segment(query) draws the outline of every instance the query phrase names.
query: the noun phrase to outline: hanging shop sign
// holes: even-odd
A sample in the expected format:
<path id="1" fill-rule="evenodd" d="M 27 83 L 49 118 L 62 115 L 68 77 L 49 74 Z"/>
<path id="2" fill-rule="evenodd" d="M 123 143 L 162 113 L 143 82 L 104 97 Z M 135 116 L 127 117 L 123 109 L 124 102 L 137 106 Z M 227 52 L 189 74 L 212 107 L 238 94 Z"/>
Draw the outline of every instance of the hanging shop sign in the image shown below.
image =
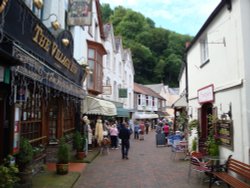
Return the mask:
<path id="1" fill-rule="evenodd" d="M 56 70 L 61 74 L 80 85 L 84 73 L 80 65 L 74 60 L 73 55 L 73 39 L 72 35 L 69 31 L 63 30 L 53 34 L 33 13 L 25 4 L 23 1 L 13 1 L 10 3 L 8 3 L 6 8 L 8 11 L 4 12 L 4 23 L 3 29 L 4 33 L 8 33 L 9 40 L 12 40 L 12 46 L 8 47 L 13 50 L 14 43 L 18 43 L 21 47 L 27 51 L 31 52 L 34 56 L 40 59 L 47 65 Z M 67 46 L 63 41 L 68 40 Z"/>
<path id="2" fill-rule="evenodd" d="M 103 86 L 103 95 L 111 95 L 112 93 L 112 86 Z"/>
<path id="3" fill-rule="evenodd" d="M 17 47 L 13 47 L 13 56 L 18 59 L 24 62 L 24 64 L 20 66 L 11 67 L 11 70 L 18 73 L 30 78 L 31 79 L 39 82 L 45 85 L 53 88 L 62 92 L 81 98 L 83 98 L 84 92 L 84 90 L 79 86 L 74 83 L 59 73 L 47 66 L 27 52 Z"/>
<path id="4" fill-rule="evenodd" d="M 233 121 L 231 120 L 222 120 L 218 121 L 217 127 L 217 131 L 218 137 L 220 140 L 221 145 L 222 145 L 230 149 L 233 149 Z"/>
<path id="5" fill-rule="evenodd" d="M 127 98 L 127 89 L 125 88 L 119 88 L 119 98 Z"/>
<path id="6" fill-rule="evenodd" d="M 83 26 L 87 25 L 91 25 L 92 21 L 92 0 L 70 0 L 69 3 L 68 21 L 68 25 L 79 25 Z"/>
<path id="7" fill-rule="evenodd" d="M 212 84 L 213 85 L 209 85 L 198 90 L 198 100 L 200 104 L 206 103 L 209 102 L 214 102 L 214 85 Z"/>

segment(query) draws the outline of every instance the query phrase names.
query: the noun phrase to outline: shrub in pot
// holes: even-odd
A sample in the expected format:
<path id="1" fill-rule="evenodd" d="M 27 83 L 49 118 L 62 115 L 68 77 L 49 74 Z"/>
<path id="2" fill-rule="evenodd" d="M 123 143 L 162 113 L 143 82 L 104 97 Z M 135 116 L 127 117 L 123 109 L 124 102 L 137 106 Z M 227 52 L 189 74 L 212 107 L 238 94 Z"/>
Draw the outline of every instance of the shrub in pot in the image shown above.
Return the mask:
<path id="1" fill-rule="evenodd" d="M 29 140 L 25 138 L 21 138 L 20 143 L 20 148 L 19 153 L 16 155 L 16 159 L 19 171 L 20 181 L 21 184 L 31 183 L 32 175 L 32 170 L 31 163 L 33 159 L 33 150 L 32 146 L 29 141 Z"/>
<path id="2" fill-rule="evenodd" d="M 59 142 L 59 145 L 57 153 L 57 161 L 56 168 L 57 174 L 63 175 L 68 173 L 68 169 L 70 156 L 70 151 L 69 146 L 66 142 L 64 137 L 62 137 Z"/>
<path id="3" fill-rule="evenodd" d="M 14 157 L 10 156 L 7 156 L 9 157 L 5 159 L 4 160 L 2 165 L 0 165 L 0 187 L 9 188 L 14 187 L 15 184 L 19 181 L 18 174 L 19 171 L 17 167 L 13 164 L 12 165 L 10 159 Z"/>
<path id="4" fill-rule="evenodd" d="M 86 156 L 85 151 L 86 139 L 84 135 L 83 137 L 79 131 L 76 131 L 73 138 L 73 143 L 74 147 L 76 150 L 76 158 L 81 160 Z"/>

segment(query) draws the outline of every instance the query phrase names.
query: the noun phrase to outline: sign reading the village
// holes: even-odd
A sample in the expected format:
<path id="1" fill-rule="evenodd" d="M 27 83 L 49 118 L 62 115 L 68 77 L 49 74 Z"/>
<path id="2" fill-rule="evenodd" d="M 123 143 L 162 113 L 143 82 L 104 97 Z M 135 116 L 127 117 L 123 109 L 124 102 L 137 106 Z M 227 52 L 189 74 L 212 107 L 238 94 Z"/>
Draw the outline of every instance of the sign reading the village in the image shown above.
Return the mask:
<path id="1" fill-rule="evenodd" d="M 9 24 L 3 24 L 3 28 L 4 33 L 8 33 L 8 37 L 13 41 L 7 49 L 9 53 L 13 55 L 13 43 L 21 47 L 26 51 L 30 52 L 36 58 L 41 60 L 45 64 L 54 70 L 75 83 L 81 87 L 81 81 L 84 73 L 80 65 L 76 61 L 73 57 L 73 47 L 74 47 L 72 34 L 67 30 L 60 30 L 56 31 L 48 29 L 41 21 L 38 17 L 36 17 L 23 1 L 12 1 L 7 4 L 8 11 L 5 11 L 4 16 L 4 21 Z M 68 44 L 63 42 L 64 41 L 68 41 Z M 1 2 L 0 7 L 1 9 Z"/>
<path id="2" fill-rule="evenodd" d="M 202 88 L 198 90 L 198 99 L 199 103 L 200 103 L 213 102 L 214 100 L 214 88 L 213 84 Z"/>
<path id="3" fill-rule="evenodd" d="M 217 125 L 217 133 L 221 143 L 221 145 L 225 146 L 231 149 L 233 149 L 233 124 L 232 120 L 220 120 Z"/>
<path id="4" fill-rule="evenodd" d="M 53 57 L 60 63 L 74 74 L 76 74 L 78 70 L 76 66 L 68 57 L 64 55 L 60 49 L 59 49 L 57 44 L 44 35 L 44 32 L 42 28 L 37 24 L 34 30 L 34 35 L 32 39 L 35 43 L 37 43 L 41 48 L 47 52 L 49 52 L 52 57 Z"/>

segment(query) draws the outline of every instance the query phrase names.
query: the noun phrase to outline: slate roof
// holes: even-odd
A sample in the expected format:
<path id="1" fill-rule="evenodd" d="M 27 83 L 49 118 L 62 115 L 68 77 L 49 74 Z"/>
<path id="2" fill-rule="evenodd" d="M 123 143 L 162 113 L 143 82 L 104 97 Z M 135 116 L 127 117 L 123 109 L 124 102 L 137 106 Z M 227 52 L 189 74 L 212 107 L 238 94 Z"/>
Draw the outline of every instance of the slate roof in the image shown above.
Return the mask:
<path id="1" fill-rule="evenodd" d="M 162 100 L 167 100 L 165 99 L 153 90 L 152 89 L 141 84 L 135 83 L 134 84 L 134 92 L 139 93 L 146 95 L 152 96 Z"/>

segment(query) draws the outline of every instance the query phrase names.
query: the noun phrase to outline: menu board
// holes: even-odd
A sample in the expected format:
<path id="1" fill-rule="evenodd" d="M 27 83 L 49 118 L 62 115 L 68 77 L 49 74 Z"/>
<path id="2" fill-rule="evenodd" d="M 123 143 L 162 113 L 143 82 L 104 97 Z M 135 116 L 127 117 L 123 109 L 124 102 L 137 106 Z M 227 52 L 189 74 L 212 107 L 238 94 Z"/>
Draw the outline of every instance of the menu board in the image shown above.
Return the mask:
<path id="1" fill-rule="evenodd" d="M 229 148 L 233 150 L 233 121 L 231 120 L 220 120 L 217 125 L 217 133 L 221 143 L 221 145 Z"/>

